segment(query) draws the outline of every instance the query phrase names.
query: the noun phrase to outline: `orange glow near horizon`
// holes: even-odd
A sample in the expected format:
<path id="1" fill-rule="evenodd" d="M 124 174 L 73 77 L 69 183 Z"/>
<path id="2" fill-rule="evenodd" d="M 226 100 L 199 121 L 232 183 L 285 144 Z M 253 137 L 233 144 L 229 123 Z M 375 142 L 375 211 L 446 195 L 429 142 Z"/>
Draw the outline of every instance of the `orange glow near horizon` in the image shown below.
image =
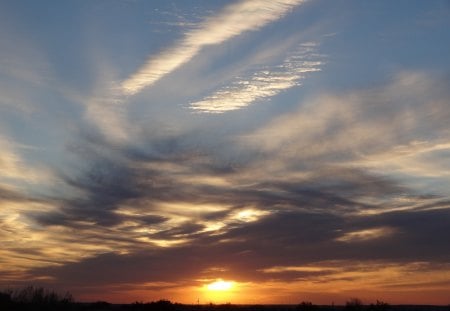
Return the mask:
<path id="1" fill-rule="evenodd" d="M 450 301 L 448 297 L 448 282 L 450 275 L 450 266 L 445 268 L 432 266 L 424 262 L 401 263 L 369 262 L 364 263 L 352 261 L 326 261 L 318 262 L 313 265 L 295 266 L 278 266 L 268 267 L 260 272 L 272 279 L 266 280 L 244 280 L 228 271 L 228 277 L 220 278 L 211 277 L 198 279 L 194 279 L 190 282 L 154 282 L 131 285 L 124 292 L 115 286 L 97 290 L 81 297 L 75 292 L 76 298 L 84 301 L 103 300 L 118 303 L 128 303 L 136 301 L 156 301 L 163 299 L 186 304 L 257 304 L 297 304 L 303 301 L 310 301 L 314 304 L 330 305 L 328 304 L 344 305 L 351 297 L 356 297 L 362 300 L 364 304 L 374 303 L 378 300 L 384 301 L 390 304 L 430 304 L 447 305 Z M 308 278 L 295 280 L 288 282 L 276 279 L 280 273 L 287 271 L 312 273 Z M 435 283 L 429 284 L 425 280 L 435 279 Z M 389 282 L 390 286 L 385 286 Z"/>
<path id="2" fill-rule="evenodd" d="M 448 289 L 437 287 L 433 289 L 424 290 L 405 288 L 388 291 L 384 288 L 365 288 L 360 283 L 352 286 L 345 286 L 345 281 L 335 282 L 331 285 L 315 284 L 316 288 L 308 282 L 296 282 L 292 283 L 278 282 L 248 282 L 242 283 L 235 281 L 221 280 L 195 286 L 182 286 L 155 292 L 147 289 L 139 288 L 126 290 L 112 295 L 100 290 L 87 295 L 76 295 L 77 300 L 91 302 L 99 299 L 115 303 L 131 303 L 135 301 L 157 301 L 161 299 L 165 299 L 175 302 L 189 304 L 223 304 L 227 303 L 236 304 L 297 304 L 303 301 L 310 301 L 314 304 L 321 304 L 326 305 L 330 304 L 343 305 L 352 297 L 356 297 L 362 300 L 365 305 L 381 300 L 393 305 L 408 302 L 412 304 L 427 304 L 448 305 Z M 233 283 L 230 287 L 226 285 L 228 282 Z M 343 286 L 339 291 L 338 286 Z"/>
<path id="3" fill-rule="evenodd" d="M 243 298 L 240 297 L 238 289 L 239 285 L 234 281 L 228 280 L 218 279 L 214 281 L 206 284 L 202 286 L 200 295 L 200 300 L 206 303 L 208 302 L 215 303 L 232 303 L 232 302 L 236 303 Z"/>

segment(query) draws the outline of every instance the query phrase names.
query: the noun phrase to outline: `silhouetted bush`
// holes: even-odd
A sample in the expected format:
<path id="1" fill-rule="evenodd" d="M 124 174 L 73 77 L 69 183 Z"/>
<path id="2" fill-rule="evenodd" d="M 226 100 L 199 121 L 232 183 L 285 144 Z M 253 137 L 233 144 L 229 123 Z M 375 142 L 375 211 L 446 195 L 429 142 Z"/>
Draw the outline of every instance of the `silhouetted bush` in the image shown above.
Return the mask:
<path id="1" fill-rule="evenodd" d="M 390 305 L 387 303 L 382 301 L 376 300 L 378 301 L 374 304 L 370 304 L 369 309 L 371 311 L 385 311 L 390 310 Z"/>
<path id="2" fill-rule="evenodd" d="M 104 310 L 109 310 L 111 306 L 111 304 L 105 301 L 96 301 L 98 302 L 90 303 L 89 305 L 89 309 L 101 311 Z"/>
<path id="3" fill-rule="evenodd" d="M 363 304 L 361 300 L 357 298 L 353 298 L 346 302 L 345 309 L 347 311 L 358 311 L 363 310 Z"/>
<path id="4" fill-rule="evenodd" d="M 175 310 L 175 305 L 168 300 L 165 300 L 163 299 L 156 302 L 152 302 L 151 304 L 153 308 L 154 306 L 153 310 L 169 311 L 174 310 Z"/>
<path id="5" fill-rule="evenodd" d="M 67 304 L 73 302 L 73 298 L 71 294 L 67 292 L 63 296 L 53 291 L 47 290 L 43 288 L 30 286 L 24 288 L 12 291 L 11 296 L 12 301 L 16 303 L 35 304 L 39 305 L 42 304 Z"/>
<path id="6" fill-rule="evenodd" d="M 0 302 L 2 303 L 6 302 L 10 302 L 11 300 L 11 293 L 7 291 L 3 292 L 0 292 Z"/>
<path id="7" fill-rule="evenodd" d="M 158 301 L 145 303 L 136 301 L 130 305 L 129 304 L 126 308 L 130 310 L 134 310 L 159 311 L 173 311 L 180 310 L 181 308 L 179 304 L 175 304 L 167 300 L 163 299 Z"/>
<path id="8" fill-rule="evenodd" d="M 318 306 L 314 305 L 310 302 L 306 302 L 304 301 L 295 307 L 296 311 L 314 311 L 318 310 Z"/>

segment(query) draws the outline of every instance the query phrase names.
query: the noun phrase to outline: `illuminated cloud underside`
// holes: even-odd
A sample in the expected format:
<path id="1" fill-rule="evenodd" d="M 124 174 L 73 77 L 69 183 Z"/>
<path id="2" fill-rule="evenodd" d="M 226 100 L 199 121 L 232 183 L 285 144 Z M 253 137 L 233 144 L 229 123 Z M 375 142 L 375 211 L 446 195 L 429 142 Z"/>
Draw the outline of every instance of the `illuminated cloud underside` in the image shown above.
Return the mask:
<path id="1" fill-rule="evenodd" d="M 207 113 L 222 113 L 234 110 L 242 109 L 259 100 L 277 95 L 284 90 L 300 85 L 300 80 L 304 78 L 307 73 L 315 72 L 321 70 L 322 61 L 314 60 L 315 56 L 315 43 L 308 43 L 300 46 L 298 52 L 294 55 L 286 58 L 282 64 L 276 67 L 270 67 L 254 73 L 251 77 L 234 82 L 231 85 L 220 90 L 200 101 L 194 102 L 190 104 L 190 109 L 200 112 Z"/>
<path id="2" fill-rule="evenodd" d="M 51 181 L 52 177 L 50 172 L 41 168 L 31 166 L 25 162 L 20 153 L 21 150 L 32 149 L 32 147 L 20 145 L 3 137 L 0 133 L 0 169 L 1 173 L 0 178 L 0 186 L 2 181 L 12 180 L 17 182 L 36 183 L 45 183 Z"/>
<path id="3" fill-rule="evenodd" d="M 334 288 L 336 293 L 348 294 L 363 291 L 383 292 L 387 290 L 392 291 L 391 300 L 402 291 L 407 290 L 420 291 L 421 286 L 428 284 L 431 290 L 445 290 L 448 285 L 448 278 L 450 275 L 450 267 L 448 264 L 442 265 L 435 265 L 429 262 L 408 262 L 400 264 L 378 261 L 355 262 L 351 261 L 338 260 L 334 261 L 317 262 L 315 267 L 274 267 L 264 270 L 264 273 L 269 273 L 274 275 L 288 271 L 298 273 L 298 278 L 287 285 L 282 287 L 289 291 L 291 287 L 294 294 L 299 287 L 305 292 L 314 291 L 327 291 L 329 287 Z"/>
<path id="4" fill-rule="evenodd" d="M 396 231 L 391 228 L 386 228 L 382 227 L 384 228 L 374 228 L 362 230 L 351 232 L 346 233 L 340 237 L 336 239 L 337 241 L 350 243 L 353 242 L 360 242 L 387 237 L 395 233 L 395 232 Z"/>

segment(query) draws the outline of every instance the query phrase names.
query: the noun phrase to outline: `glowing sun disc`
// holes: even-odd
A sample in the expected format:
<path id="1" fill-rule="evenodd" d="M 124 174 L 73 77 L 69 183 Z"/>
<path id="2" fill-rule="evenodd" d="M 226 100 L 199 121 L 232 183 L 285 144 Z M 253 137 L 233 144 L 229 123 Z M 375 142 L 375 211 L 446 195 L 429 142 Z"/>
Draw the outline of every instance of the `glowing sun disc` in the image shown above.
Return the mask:
<path id="1" fill-rule="evenodd" d="M 233 282 L 229 281 L 218 280 L 214 282 L 207 285 L 207 289 L 213 291 L 225 291 L 231 289 L 233 286 Z"/>

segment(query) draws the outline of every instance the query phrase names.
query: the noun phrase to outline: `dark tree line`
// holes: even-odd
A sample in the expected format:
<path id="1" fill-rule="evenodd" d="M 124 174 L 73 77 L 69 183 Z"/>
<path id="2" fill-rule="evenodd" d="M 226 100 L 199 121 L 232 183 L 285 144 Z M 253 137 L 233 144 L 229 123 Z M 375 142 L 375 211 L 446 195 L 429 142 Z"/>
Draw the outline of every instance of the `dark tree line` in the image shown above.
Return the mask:
<path id="1" fill-rule="evenodd" d="M 111 304 L 107 302 L 101 301 L 90 303 L 85 303 L 75 302 L 71 294 L 69 292 L 62 294 L 39 287 L 28 286 L 24 288 L 7 290 L 0 291 L 0 311 L 111 311 L 450 311 L 450 306 L 392 306 L 382 301 L 378 301 L 374 304 L 364 305 L 360 299 L 354 298 L 347 301 L 345 305 L 340 306 L 330 305 L 316 305 L 310 302 L 305 301 L 295 305 L 241 305 L 223 304 L 193 305 L 173 303 L 167 300 L 161 300 L 154 302 L 137 302 L 129 304 Z"/>
<path id="2" fill-rule="evenodd" d="M 70 293 L 60 294 L 56 292 L 39 287 L 28 286 L 20 289 L 13 289 L 5 290 L 0 292 L 0 310 L 35 310 L 39 311 L 50 310 L 48 311 L 57 310 L 65 310 L 73 304 L 73 298 Z"/>

